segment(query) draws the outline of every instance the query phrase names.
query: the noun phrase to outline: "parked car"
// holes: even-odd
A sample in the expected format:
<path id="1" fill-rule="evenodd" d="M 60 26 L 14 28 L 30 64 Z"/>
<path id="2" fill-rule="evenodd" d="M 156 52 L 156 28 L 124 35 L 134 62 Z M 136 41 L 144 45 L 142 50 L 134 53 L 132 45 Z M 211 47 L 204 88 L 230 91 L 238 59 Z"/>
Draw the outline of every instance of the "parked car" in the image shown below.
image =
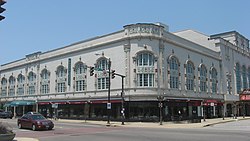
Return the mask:
<path id="1" fill-rule="evenodd" d="M 13 118 L 13 115 L 11 111 L 5 111 L 1 109 L 0 110 L 0 118 Z"/>
<path id="2" fill-rule="evenodd" d="M 54 123 L 50 120 L 46 119 L 43 115 L 39 114 L 24 114 L 22 117 L 17 120 L 17 124 L 19 129 L 23 128 L 27 128 L 31 129 L 35 131 L 36 130 L 40 130 L 45 129 L 52 130 L 54 127 Z"/>

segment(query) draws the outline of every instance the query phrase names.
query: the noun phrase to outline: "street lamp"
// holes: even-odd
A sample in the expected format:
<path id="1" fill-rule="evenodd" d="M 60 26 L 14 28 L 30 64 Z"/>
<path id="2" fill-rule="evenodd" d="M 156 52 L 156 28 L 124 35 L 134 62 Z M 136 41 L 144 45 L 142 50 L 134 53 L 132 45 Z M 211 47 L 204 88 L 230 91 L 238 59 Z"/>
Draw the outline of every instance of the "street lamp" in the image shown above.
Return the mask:
<path id="1" fill-rule="evenodd" d="M 163 103 L 162 102 L 164 98 L 163 96 L 159 95 L 158 97 L 157 95 L 158 102 L 159 100 L 159 106 L 158 104 L 160 116 L 159 118 L 160 122 L 160 125 L 162 125 L 162 111 Z"/>

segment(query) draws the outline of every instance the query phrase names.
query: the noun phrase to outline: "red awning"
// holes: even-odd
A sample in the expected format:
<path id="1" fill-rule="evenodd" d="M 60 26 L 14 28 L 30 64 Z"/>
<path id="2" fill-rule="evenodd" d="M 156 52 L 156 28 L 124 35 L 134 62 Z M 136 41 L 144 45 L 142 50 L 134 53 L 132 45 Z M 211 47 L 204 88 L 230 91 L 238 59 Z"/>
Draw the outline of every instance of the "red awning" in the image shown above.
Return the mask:
<path id="1" fill-rule="evenodd" d="M 38 105 L 45 105 L 52 104 L 50 102 L 38 102 Z"/>
<path id="2" fill-rule="evenodd" d="M 101 104 L 102 103 L 108 103 L 108 100 L 94 100 L 96 101 L 91 101 L 91 103 Z M 121 103 L 123 101 L 121 100 L 110 100 L 111 103 Z"/>

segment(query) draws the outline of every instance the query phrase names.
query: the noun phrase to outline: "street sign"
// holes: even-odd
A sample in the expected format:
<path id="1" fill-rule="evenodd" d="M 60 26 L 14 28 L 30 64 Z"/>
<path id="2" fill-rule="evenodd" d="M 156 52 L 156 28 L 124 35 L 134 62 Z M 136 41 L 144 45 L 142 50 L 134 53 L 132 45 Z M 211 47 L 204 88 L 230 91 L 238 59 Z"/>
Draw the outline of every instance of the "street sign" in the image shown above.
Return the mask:
<path id="1" fill-rule="evenodd" d="M 107 103 L 107 109 L 111 109 L 111 103 Z"/>

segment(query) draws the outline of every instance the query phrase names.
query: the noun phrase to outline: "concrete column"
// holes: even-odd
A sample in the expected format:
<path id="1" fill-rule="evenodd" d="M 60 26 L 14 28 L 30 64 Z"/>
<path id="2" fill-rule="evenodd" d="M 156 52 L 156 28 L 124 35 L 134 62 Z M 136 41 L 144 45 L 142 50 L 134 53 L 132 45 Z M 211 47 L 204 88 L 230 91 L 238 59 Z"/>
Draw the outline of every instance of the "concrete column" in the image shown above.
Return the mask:
<path id="1" fill-rule="evenodd" d="M 14 106 L 14 113 L 13 117 L 16 118 L 16 106 Z"/>

